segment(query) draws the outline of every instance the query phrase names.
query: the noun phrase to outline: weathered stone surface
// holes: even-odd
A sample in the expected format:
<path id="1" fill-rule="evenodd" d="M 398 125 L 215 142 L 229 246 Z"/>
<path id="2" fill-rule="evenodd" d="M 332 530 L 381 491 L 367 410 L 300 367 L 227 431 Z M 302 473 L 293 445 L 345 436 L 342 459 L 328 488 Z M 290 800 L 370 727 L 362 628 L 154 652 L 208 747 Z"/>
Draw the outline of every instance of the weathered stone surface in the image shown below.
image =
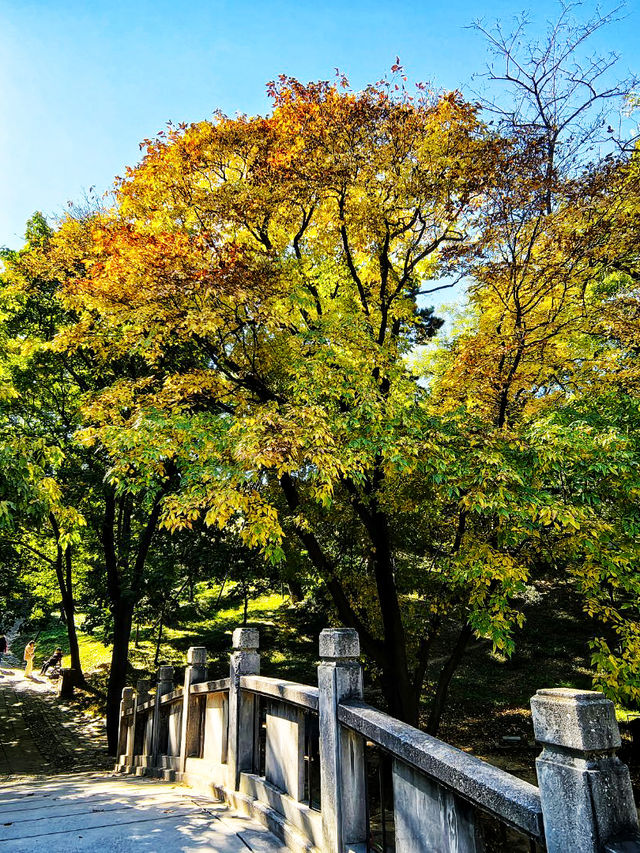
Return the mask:
<path id="1" fill-rule="evenodd" d="M 332 660 L 355 659 L 359 658 L 360 654 L 360 647 L 358 633 L 354 629 L 344 628 L 339 629 L 325 629 L 320 633 L 319 642 L 319 647 L 320 657 L 324 660 Z"/>
<path id="2" fill-rule="evenodd" d="M 158 684 L 162 684 L 164 688 L 168 684 L 172 685 L 168 689 L 164 689 L 160 692 L 165 693 L 169 693 L 173 686 L 174 672 L 174 666 L 163 665 L 158 668 L 157 679 Z"/>
<path id="3" fill-rule="evenodd" d="M 174 667 L 170 666 L 159 666 L 157 674 L 157 683 L 153 709 L 152 720 L 151 748 L 152 762 L 157 765 L 161 754 L 161 749 L 166 748 L 167 734 L 167 724 L 168 722 L 166 712 L 162 711 L 162 703 L 164 697 L 173 692 Z"/>
<path id="4" fill-rule="evenodd" d="M 176 703 L 171 706 L 168 718 L 168 733 L 167 754 L 171 756 L 180 756 L 181 723 L 182 719 L 182 703 Z"/>
<path id="5" fill-rule="evenodd" d="M 396 853 L 482 853 L 476 837 L 474 810 L 469 804 L 423 774 L 396 760 L 393 765 L 393 780 Z"/>
<path id="6" fill-rule="evenodd" d="M 144 723 L 143 748 L 143 756 L 151 756 L 153 749 L 153 724 L 154 720 L 153 715 L 153 709 L 150 709 L 147 713 L 145 722 Z"/>
<path id="7" fill-rule="evenodd" d="M 544 747 L 536 765 L 544 817 L 545 835 L 548 853 L 563 853 L 568 850 L 579 850 L 583 853 L 600 853 L 611 839 L 632 837 L 639 829 L 628 769 L 614 754 L 620 739 L 612 703 L 596 692 L 560 689 L 539 691 L 531 701 L 535 735 Z"/>
<path id="8" fill-rule="evenodd" d="M 248 651 L 257 650 L 259 647 L 259 632 L 257 629 L 244 627 L 235 629 L 232 636 L 232 645 L 235 650 Z"/>
<path id="9" fill-rule="evenodd" d="M 637 826 L 637 821 L 628 770 L 617 758 L 608 758 L 595 762 L 586 762 L 582 759 L 569 756 L 561 756 L 546 749 L 536 763 L 544 815 L 545 834 L 549 853 L 560 853 L 567 850 L 570 838 L 582 853 L 597 853 L 609 838 L 624 833 L 632 833 Z"/>
<path id="10" fill-rule="evenodd" d="M 587 752 L 594 751 L 605 751 L 620 748 L 621 742 L 618 727 L 616 721 L 614 704 L 601 693 L 594 691 L 579 691 L 566 688 L 537 690 L 531 701 L 535 739 L 542 744 L 549 743 Z"/>
<path id="11" fill-rule="evenodd" d="M 187 654 L 187 661 L 189 665 L 206 665 L 207 659 L 207 651 L 206 647 L 189 647 Z"/>
<path id="12" fill-rule="evenodd" d="M 605 844 L 604 849 L 604 853 L 639 853 L 640 849 L 640 834 L 634 833 L 633 837 L 622 839 L 616 839 Z"/>
<path id="13" fill-rule="evenodd" d="M 230 665 L 229 702 L 229 727 L 227 760 L 228 766 L 228 785 L 233 791 L 237 790 L 240 771 L 253 771 L 253 762 L 257 731 L 256 698 L 251 694 L 241 690 L 240 679 L 243 675 L 258 675 L 260 671 L 260 656 L 256 650 L 259 646 L 259 635 L 257 629 L 242 628 L 234 630 L 233 641 L 236 650 L 231 654 Z"/>
<path id="14" fill-rule="evenodd" d="M 249 675 L 240 677 L 240 685 L 242 689 L 251 691 L 261 695 L 280 699 L 285 702 L 311 710 L 318 711 L 318 688 L 300 684 L 281 679 L 262 676 L 253 676 Z"/>
<path id="15" fill-rule="evenodd" d="M 297 708 L 278 702 L 270 702 L 267 710 L 266 721 L 265 779 L 298 802 L 304 798 L 305 775 L 304 770 L 304 712 Z"/>
<path id="16" fill-rule="evenodd" d="M 324 844 L 322 832 L 322 820 L 320 812 L 310 809 L 306 803 L 296 801 L 276 788 L 263 778 L 253 774 L 241 773 L 239 789 L 242 794 L 266 804 L 271 809 L 283 816 L 287 823 L 291 826 L 320 851 L 324 851 Z"/>
<path id="17" fill-rule="evenodd" d="M 0 827 L 0 850 L 10 853 L 157 853 L 182 853 L 186 850 L 217 853 L 284 852 L 282 844 L 269 832 L 254 821 L 229 812 L 226 805 L 201 796 L 196 799 L 192 792 L 162 782 L 92 773 L 50 777 L 44 782 L 32 781 L 3 785 L 0 797 L 2 820 Z"/>
<path id="18" fill-rule="evenodd" d="M 226 762 L 227 758 L 228 699 L 225 694 L 218 692 L 206 696 L 205 725 L 203 752 L 203 759 L 217 766 Z"/>
<path id="19" fill-rule="evenodd" d="M 324 630 L 320 636 L 320 653 L 324 660 L 318 667 L 320 746 L 320 764 L 322 799 L 322 814 L 325 849 L 328 853 L 343 853 L 345 845 L 361 843 L 366 840 L 366 775 L 364 757 L 364 743 L 361 737 L 341 728 L 337 714 L 339 703 L 348 698 L 362 699 L 362 670 L 356 659 L 359 649 L 357 633 L 349 629 Z"/>
<path id="20" fill-rule="evenodd" d="M 162 693 L 161 704 L 166 705 L 170 704 L 176 700 L 182 697 L 183 691 L 182 686 L 179 686 L 174 689 Z M 166 682 L 167 684 L 170 682 Z"/>
<path id="21" fill-rule="evenodd" d="M 180 773 L 185 771 L 187 757 L 197 755 L 199 748 L 200 707 L 198 699 L 192 696 L 191 689 L 194 684 L 205 682 L 207 675 L 206 659 L 207 655 L 206 647 L 189 647 L 187 655 L 189 664 L 185 669 L 182 697 L 182 707 L 180 741 Z"/>
<path id="22" fill-rule="evenodd" d="M 183 687 L 173 689 L 173 668 L 161 667 L 153 712 L 142 711 L 153 703 L 123 697 L 121 723 L 124 753 L 148 750 L 150 723 L 156 720 L 151 739 L 156 755 L 125 756 L 123 764 L 173 780 L 191 775 L 224 787 L 228 801 L 245 798 L 253 810 L 266 810 L 285 835 L 292 824 L 309 840 L 299 839 L 302 851 L 311 841 L 324 853 L 340 853 L 366 849 L 366 800 L 364 738 L 375 742 L 394 756 L 394 793 L 397 853 L 475 853 L 481 849 L 475 826 L 475 807 L 488 811 L 537 840 L 546 837 L 547 853 L 640 853 L 640 837 L 627 768 L 614 755 L 620 740 L 612 705 L 599 692 L 543 689 L 532 700 L 535 734 L 545 748 L 537 763 L 541 790 L 366 705 L 362 700 L 362 676 L 357 633 L 346 629 L 323 630 L 320 639 L 321 664 L 318 669 L 318 688 L 260 676 L 259 639 L 256 629 L 236 630 L 229 679 L 205 683 L 206 651 L 191 649 Z M 307 804 L 298 801 L 304 796 L 304 712 L 317 710 L 319 715 L 322 811 L 315 821 Z M 257 696 L 272 698 L 266 717 L 266 779 L 258 779 L 253 772 L 257 746 Z M 200 753 L 201 724 L 204 728 L 202 759 Z M 138 732 L 132 751 L 130 734 Z"/>
<path id="23" fill-rule="evenodd" d="M 405 763 L 420 770 L 429 777 L 462 794 L 465 799 L 501 817 L 514 826 L 535 837 L 542 837 L 542 810 L 538 788 L 450 745 L 359 701 L 345 699 L 338 709 L 338 717 L 342 723 L 382 747 Z"/>
<path id="24" fill-rule="evenodd" d="M 136 683 L 136 689 L 138 708 L 143 704 L 147 702 L 149 698 L 149 692 L 151 688 L 151 681 L 148 679 L 139 679 Z"/>
<path id="25" fill-rule="evenodd" d="M 204 682 L 197 684 L 193 684 L 191 688 L 191 693 L 211 693 L 221 691 L 228 691 L 229 687 L 229 677 L 226 678 Z"/>

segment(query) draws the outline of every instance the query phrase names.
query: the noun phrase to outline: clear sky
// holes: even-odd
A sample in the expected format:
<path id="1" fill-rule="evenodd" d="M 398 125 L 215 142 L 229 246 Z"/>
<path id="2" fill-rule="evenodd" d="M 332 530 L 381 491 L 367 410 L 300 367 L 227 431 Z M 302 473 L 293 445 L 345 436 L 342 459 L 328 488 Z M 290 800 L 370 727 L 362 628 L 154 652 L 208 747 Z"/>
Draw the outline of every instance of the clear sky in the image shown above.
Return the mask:
<path id="1" fill-rule="evenodd" d="M 466 27 L 478 16 L 491 24 L 497 17 L 507 22 L 528 3 L 503 0 L 385 1 L 373 0 L 262 0 L 190 0 L 183 2 L 157 0 L 0 0 L 0 246 L 20 247 L 26 220 L 36 208 L 53 215 L 61 213 L 68 201 L 78 201 L 92 185 L 99 193 L 111 187 L 115 176 L 139 159 L 138 141 L 156 134 L 168 120 L 187 122 L 209 117 L 217 107 L 229 114 L 266 112 L 265 83 L 282 72 L 305 81 L 332 78 L 338 66 L 357 88 L 382 77 L 398 55 L 412 80 L 427 80 L 446 88 L 464 87 L 474 71 L 481 70 L 487 58 L 483 38 Z M 595 44 L 600 50 L 614 48 L 622 54 L 622 70 L 640 66 L 640 0 L 629 0 L 626 20 L 609 28 Z M 542 26 L 558 12 L 557 3 L 538 0 L 533 17 Z M 585 2 L 584 12 L 594 11 L 595 3 Z"/>

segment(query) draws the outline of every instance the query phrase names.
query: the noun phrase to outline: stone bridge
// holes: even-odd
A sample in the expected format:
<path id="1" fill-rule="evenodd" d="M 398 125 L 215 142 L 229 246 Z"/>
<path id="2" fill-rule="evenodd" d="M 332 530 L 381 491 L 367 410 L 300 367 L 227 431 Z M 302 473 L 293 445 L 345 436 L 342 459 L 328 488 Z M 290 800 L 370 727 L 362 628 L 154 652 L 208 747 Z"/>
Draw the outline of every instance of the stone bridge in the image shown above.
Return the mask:
<path id="1" fill-rule="evenodd" d="M 124 690 L 121 706 L 117 773 L 86 773 L 36 779 L 16 779 L 0 787 L 0 853 L 79 853 L 141 850 L 232 853 L 249 850 L 318 853 L 521 853 L 640 853 L 640 836 L 628 769 L 616 756 L 620 741 L 613 705 L 601 693 L 563 689 L 539 690 L 531 701 L 535 738 L 543 749 L 537 761 L 538 788 L 393 718 L 364 703 L 358 634 L 345 628 L 322 631 L 317 687 L 260 676 L 259 637 L 255 628 L 241 628 L 234 631 L 229 678 L 207 681 L 206 648 L 190 648 L 183 684 L 175 685 L 172 667 L 160 667 L 155 685 L 145 681 Z"/>
<path id="2" fill-rule="evenodd" d="M 543 751 L 537 761 L 538 788 L 391 717 L 364 703 L 358 634 L 350 629 L 332 629 L 321 632 L 317 687 L 261 676 L 258 630 L 241 627 L 234 632 L 229 679 L 207 681 L 206 648 L 190 648 L 183 685 L 174 685 L 172 667 L 160 667 L 153 696 L 148 681 L 124 690 L 121 708 L 118 771 L 184 783 L 266 826 L 294 853 L 366 853 L 370 851 L 405 853 L 480 853 L 492 850 L 561 853 L 640 853 L 638 821 L 628 769 L 615 755 L 621 743 L 613 704 L 600 693 L 565 689 L 539 690 L 531 701 L 534 734 Z"/>

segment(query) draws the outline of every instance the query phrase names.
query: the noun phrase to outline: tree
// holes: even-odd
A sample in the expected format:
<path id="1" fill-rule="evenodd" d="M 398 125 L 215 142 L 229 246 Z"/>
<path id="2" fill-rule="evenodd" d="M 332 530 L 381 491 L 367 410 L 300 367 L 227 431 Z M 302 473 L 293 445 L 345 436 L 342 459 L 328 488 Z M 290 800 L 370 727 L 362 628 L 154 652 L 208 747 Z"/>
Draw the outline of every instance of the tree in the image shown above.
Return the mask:
<path id="1" fill-rule="evenodd" d="M 415 593 L 415 555 L 403 553 L 398 506 L 394 497 L 403 479 L 419 471 L 433 477 L 446 465 L 451 451 L 428 438 L 435 424 L 404 358 L 413 343 L 430 339 L 436 327 L 430 311 L 418 307 L 419 297 L 431 291 L 434 272 L 470 249 L 464 234 L 491 179 L 503 143 L 481 126 L 474 108 L 454 93 L 441 96 L 394 94 L 384 82 L 359 94 L 325 83 L 305 85 L 284 78 L 271 88 L 275 108 L 270 118 L 218 120 L 170 130 L 168 137 L 147 143 L 144 161 L 120 184 L 118 210 L 96 222 L 85 274 L 68 284 L 69 304 L 82 315 L 83 346 L 133 352 L 148 364 L 143 377 L 109 388 L 96 402 L 91 415 L 103 425 L 92 433 L 121 461 L 116 474 L 123 483 L 133 465 L 140 474 L 173 454 L 181 474 L 180 491 L 164 500 L 164 524 L 173 530 L 190 526 L 201 512 L 210 525 L 236 525 L 246 544 L 278 561 L 286 537 L 296 537 L 313 573 L 329 589 L 340 620 L 359 629 L 364 648 L 380 668 L 390 711 L 416 723 L 429 646 L 440 622 L 437 605 L 424 602 L 422 617 L 406 616 L 403 602 Z M 464 596 L 450 594 L 433 571 L 429 586 L 464 609 Z M 466 620 L 454 650 L 454 662 L 474 628 Z M 354 535 L 347 553 L 335 523 L 346 524 Z M 414 505 L 409 514 L 415 519 L 425 508 Z M 413 547 L 436 553 L 422 541 Z"/>
<path id="2" fill-rule="evenodd" d="M 49 241 L 52 231 L 42 214 L 36 212 L 26 225 L 27 247 L 21 252 L 3 251 L 2 256 L 5 268 L 2 284 L 2 362 L 3 388 L 1 407 L 3 421 L 1 445 L 3 458 L 1 468 L 5 494 L 3 518 L 6 542 L 23 556 L 35 557 L 44 575 L 44 588 L 57 584 L 68 636 L 71 664 L 76 673 L 79 685 L 84 685 L 75 620 L 75 599 L 73 589 L 72 548 L 78 542 L 83 521 L 82 515 L 70 504 L 61 483 L 66 479 L 64 472 L 69 460 L 65 455 L 65 413 L 68 403 L 67 391 L 62 387 L 59 366 L 53 366 L 48 349 L 60 315 L 60 309 L 54 305 L 51 288 L 41 280 L 33 279 L 25 289 L 14 287 L 23 259 L 30 248 L 41 248 Z M 26 569 L 25 574 L 31 577 L 30 588 L 37 573 Z"/>
<path id="3" fill-rule="evenodd" d="M 124 492 L 111 477 L 112 461 L 103 446 L 94 443 L 89 447 L 79 440 L 80 430 L 88 424 L 83 407 L 86 396 L 139 374 L 140 363 L 131 357 L 111 358 L 105 351 L 74 346 L 73 341 L 80 333 L 78 316 L 61 301 L 61 282 L 77 269 L 78 255 L 89 242 L 86 220 L 69 217 L 65 232 L 65 253 L 57 252 L 57 236 L 41 217 L 34 217 L 27 227 L 28 242 L 23 251 L 6 254 L 3 298 L 5 311 L 4 328 L 7 344 L 4 364 L 8 387 L 6 409 L 12 442 L 21 441 L 31 455 L 41 446 L 48 453 L 49 477 L 45 481 L 53 495 L 41 514 L 51 542 L 40 550 L 44 572 L 56 572 L 68 634 L 72 664 L 84 686 L 74 619 L 76 604 L 72 578 L 80 566 L 73 567 L 74 547 L 83 540 L 83 574 L 98 562 L 103 577 L 113 622 L 113 649 L 107 696 L 107 729 L 110 748 L 115 751 L 120 698 L 126 679 L 133 610 L 145 591 L 145 566 L 158 525 L 160 505 L 175 476 L 169 465 L 146 470 L 144 482 L 136 479 L 136 488 Z M 24 523 L 30 523 L 33 500 L 20 504 Z"/>

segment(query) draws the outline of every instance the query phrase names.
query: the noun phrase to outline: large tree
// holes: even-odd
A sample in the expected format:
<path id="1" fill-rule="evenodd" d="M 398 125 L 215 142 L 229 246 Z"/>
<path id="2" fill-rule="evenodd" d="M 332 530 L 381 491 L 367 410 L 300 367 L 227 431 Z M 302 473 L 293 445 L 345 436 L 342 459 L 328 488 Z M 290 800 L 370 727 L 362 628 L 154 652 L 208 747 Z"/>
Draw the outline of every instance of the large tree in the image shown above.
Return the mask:
<path id="1" fill-rule="evenodd" d="M 426 525 L 419 523 L 427 504 L 414 501 L 404 512 L 396 497 L 408 477 L 441 474 L 455 450 L 443 437 L 405 358 L 411 347 L 430 338 L 437 325 L 422 299 L 437 286 L 432 277 L 473 248 L 467 233 L 506 146 L 479 122 L 475 108 L 455 93 L 436 96 L 419 89 L 415 98 L 383 84 L 358 93 L 326 83 L 303 85 L 285 78 L 271 88 L 275 108 L 268 118 L 219 119 L 170 130 L 168 137 L 148 142 L 144 161 L 121 183 L 116 211 L 97 220 L 85 274 L 68 284 L 69 303 L 82 315 L 83 345 L 132 351 L 149 366 L 143 377 L 116 384 L 96 399 L 91 416 L 104 424 L 92 434 L 123 459 L 118 476 L 124 481 L 133 461 L 140 472 L 175 453 L 182 475 L 180 492 L 164 502 L 164 523 L 171 529 L 187 526 L 202 512 L 208 524 L 236 525 L 248 545 L 261 547 L 268 558 L 281 559 L 286 538 L 297 539 L 310 572 L 328 588 L 340 620 L 359 629 L 364 649 L 380 670 L 390 711 L 415 723 L 430 649 L 447 605 L 467 615 L 444 672 L 446 683 L 473 628 L 474 594 L 434 568 L 421 577 L 421 555 L 439 556 Z M 511 621 L 505 595 L 497 619 L 483 619 L 483 628 L 504 636 Z M 442 553 L 445 565 L 458 546 L 455 527 L 437 535 L 451 546 Z"/>
<path id="2" fill-rule="evenodd" d="M 80 686 L 87 686 L 83 676 L 74 617 L 78 603 L 74 588 L 79 578 L 86 596 L 103 593 L 109 605 L 113 646 L 107 697 L 107 729 L 110 749 L 115 750 L 121 692 L 126 682 L 133 611 L 147 591 L 146 567 L 153 540 L 157 533 L 162 499 L 175 482 L 175 473 L 170 464 L 148 466 L 133 488 L 124 491 L 112 475 L 113 461 L 104 445 L 80 439 L 82 430 L 92 424 L 83 404 L 95 394 L 142 375 L 143 362 L 134 356 L 71 344 L 82 332 L 79 315 L 61 300 L 61 283 L 79 270 L 78 259 L 89 244 L 89 231 L 85 219 L 70 217 L 65 230 L 65 252 L 58 253 L 55 234 L 40 214 L 28 223 L 26 245 L 20 252 L 6 252 L 1 295 L 3 312 L 2 333 L 5 344 L 1 363 L 6 386 L 1 409 L 7 422 L 2 452 L 13 460 L 13 469 L 1 471 L 15 492 L 19 480 L 14 469 L 20 464 L 30 475 L 33 486 L 24 498 L 11 501 L 11 524 L 19 526 L 20 536 L 9 530 L 19 549 L 31 549 L 43 586 L 57 583 L 69 641 L 70 656 Z M 92 593 L 87 581 L 96 584 L 97 574 L 102 581 Z"/>

